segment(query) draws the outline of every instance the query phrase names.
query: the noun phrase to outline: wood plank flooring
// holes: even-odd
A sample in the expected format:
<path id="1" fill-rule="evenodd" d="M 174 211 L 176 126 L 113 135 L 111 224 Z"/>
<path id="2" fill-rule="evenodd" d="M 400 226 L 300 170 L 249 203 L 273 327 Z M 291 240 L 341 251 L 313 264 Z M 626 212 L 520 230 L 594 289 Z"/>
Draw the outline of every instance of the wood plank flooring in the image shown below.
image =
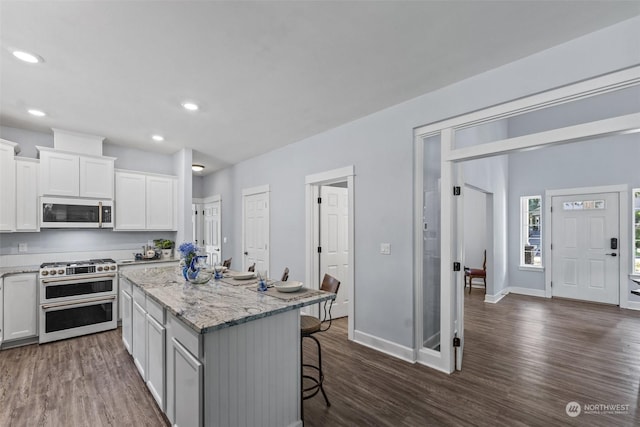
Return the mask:
<path id="1" fill-rule="evenodd" d="M 638 402 L 640 375 L 640 313 L 608 306 L 563 300 L 510 295 L 497 304 L 484 304 L 482 291 L 466 296 L 466 344 L 463 372 L 447 375 L 417 364 L 410 364 L 346 340 L 346 320 L 338 320 L 327 333 L 320 334 L 326 378 L 325 385 L 332 406 L 326 409 L 321 394 L 304 402 L 306 427 L 332 426 L 640 426 Z M 32 345 L 0 352 L 0 426 L 168 426 L 167 422 L 158 409 L 123 346 L 117 330 L 41 345 Z M 570 400 L 585 404 L 621 404 L 630 406 L 627 414 L 580 414 L 576 419 L 566 416 L 565 407 Z M 305 347 L 305 360 L 313 360 L 312 347 Z"/>
<path id="2" fill-rule="evenodd" d="M 447 375 L 417 364 L 413 365 L 347 341 L 346 321 L 341 319 L 321 337 L 326 391 L 333 406 L 326 408 L 320 395 L 305 401 L 305 426 L 571 426 L 640 426 L 638 402 L 640 375 L 640 313 L 616 307 L 558 299 L 545 299 L 510 294 L 497 304 L 483 303 L 484 293 L 477 290 L 466 296 L 465 306 L 466 344 L 462 371 Z M 564 409 L 571 400 L 583 404 L 616 404 L 629 405 L 628 414 L 581 414 L 574 418 L 568 417 Z"/>

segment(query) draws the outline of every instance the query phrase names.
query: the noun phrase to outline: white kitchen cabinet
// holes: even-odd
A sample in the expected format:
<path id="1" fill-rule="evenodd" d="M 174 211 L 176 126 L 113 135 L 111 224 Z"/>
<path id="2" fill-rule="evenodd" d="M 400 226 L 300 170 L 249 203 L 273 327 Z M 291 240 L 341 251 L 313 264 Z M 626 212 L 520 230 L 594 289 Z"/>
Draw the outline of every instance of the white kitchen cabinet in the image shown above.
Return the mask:
<path id="1" fill-rule="evenodd" d="M 45 147 L 35 147 L 39 150 L 40 160 L 40 195 L 51 196 L 62 196 L 113 199 L 114 164 L 115 158 L 102 156 L 98 157 L 87 156 L 66 152 Z"/>
<path id="2" fill-rule="evenodd" d="M 132 339 L 132 354 L 134 361 L 134 363 L 144 380 L 146 381 L 146 362 L 147 324 L 146 318 L 147 314 L 146 309 L 136 301 L 134 294 L 132 317 L 132 326 L 133 330 Z"/>
<path id="3" fill-rule="evenodd" d="M 133 302 L 132 295 L 123 288 L 120 293 L 121 299 L 120 303 L 122 323 L 122 337 L 123 343 L 127 351 L 132 355 L 133 323 Z"/>
<path id="4" fill-rule="evenodd" d="M 162 411 L 165 410 L 165 351 L 166 330 L 160 319 L 156 319 L 149 311 L 147 317 L 147 386 Z"/>
<path id="5" fill-rule="evenodd" d="M 16 191 L 15 162 L 14 156 L 17 144 L 12 142 L 0 139 L 0 231 L 15 231 L 16 207 L 15 203 Z"/>
<path id="6" fill-rule="evenodd" d="M 39 163 L 37 159 L 25 158 L 16 157 L 16 231 L 39 231 L 38 212 L 38 183 Z"/>
<path id="7" fill-rule="evenodd" d="M 3 315 L 4 323 L 4 331 L 3 335 L 4 341 L 26 338 L 37 336 L 37 274 L 20 274 L 5 276 L 3 281 L 4 295 L 4 311 Z"/>
<path id="8" fill-rule="evenodd" d="M 174 381 L 173 385 L 174 389 L 173 396 L 174 400 L 175 418 L 173 422 L 175 426 L 186 427 L 198 427 L 202 425 L 202 394 L 203 364 L 186 349 L 177 339 L 173 338 L 171 342 L 173 364 L 172 368 Z"/>
<path id="9" fill-rule="evenodd" d="M 160 230 L 172 230 L 176 228 L 176 181 L 174 178 L 157 176 L 147 176 L 146 185 L 146 221 L 147 229 Z"/>
<path id="10" fill-rule="evenodd" d="M 142 174 L 117 171 L 115 174 L 115 230 L 146 230 L 146 176 Z"/>
<path id="11" fill-rule="evenodd" d="M 4 323 L 3 314 L 4 299 L 3 297 L 4 293 L 3 288 L 3 278 L 0 277 L 0 346 L 2 345 L 3 339 L 3 321 Z"/>
<path id="12" fill-rule="evenodd" d="M 114 191 L 114 159 L 110 158 L 102 158 L 79 156 L 79 193 L 80 197 L 98 198 L 109 199 L 113 199 Z"/>
<path id="13" fill-rule="evenodd" d="M 116 187 L 115 192 L 115 231 L 130 230 L 177 230 L 177 177 L 119 170 L 115 172 Z"/>

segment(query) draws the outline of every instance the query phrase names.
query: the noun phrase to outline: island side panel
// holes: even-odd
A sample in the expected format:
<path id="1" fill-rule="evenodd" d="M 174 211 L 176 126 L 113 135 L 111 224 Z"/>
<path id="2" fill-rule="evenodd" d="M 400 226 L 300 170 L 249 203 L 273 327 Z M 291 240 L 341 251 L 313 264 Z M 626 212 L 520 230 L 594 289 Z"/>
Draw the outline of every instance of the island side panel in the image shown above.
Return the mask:
<path id="1" fill-rule="evenodd" d="M 301 426 L 300 407 L 300 320 L 299 309 L 286 312 L 204 334 L 204 406 L 206 426 Z"/>

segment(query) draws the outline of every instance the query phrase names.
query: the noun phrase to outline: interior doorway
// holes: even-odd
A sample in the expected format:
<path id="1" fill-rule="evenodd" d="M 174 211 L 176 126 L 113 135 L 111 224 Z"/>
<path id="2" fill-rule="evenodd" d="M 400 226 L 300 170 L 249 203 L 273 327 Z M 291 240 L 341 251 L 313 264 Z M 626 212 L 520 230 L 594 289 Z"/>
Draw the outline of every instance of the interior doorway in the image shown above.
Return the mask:
<path id="1" fill-rule="evenodd" d="M 256 187 L 243 190 L 242 195 L 242 248 L 243 252 L 242 271 L 247 271 L 249 267 L 255 264 L 255 272 L 265 272 L 268 277 L 270 270 L 269 264 L 270 254 L 270 230 L 269 207 L 270 192 L 268 184 L 264 186 Z"/>
<path id="2" fill-rule="evenodd" d="M 328 273 L 338 278 L 341 283 L 337 298 L 332 309 L 332 317 L 347 317 L 348 329 L 348 339 L 353 340 L 356 307 L 355 294 L 356 283 L 354 269 L 354 166 L 350 166 L 307 176 L 305 180 L 306 196 L 306 283 L 313 288 L 319 288 L 324 274 Z M 309 306 L 302 310 L 311 314 L 318 315 L 316 306 Z"/>
<path id="3" fill-rule="evenodd" d="M 467 208 L 463 210 L 463 232 L 462 234 L 464 242 L 464 266 L 473 269 L 482 269 L 485 259 L 486 252 L 486 266 L 492 265 L 493 261 L 493 194 L 469 183 L 465 183 L 463 192 L 464 204 Z M 480 288 L 484 291 L 485 286 L 484 283 L 480 284 L 481 279 L 475 279 L 471 285 Z M 487 290 L 491 282 L 489 277 L 486 276 Z M 492 269 L 487 268 L 487 276 Z"/>

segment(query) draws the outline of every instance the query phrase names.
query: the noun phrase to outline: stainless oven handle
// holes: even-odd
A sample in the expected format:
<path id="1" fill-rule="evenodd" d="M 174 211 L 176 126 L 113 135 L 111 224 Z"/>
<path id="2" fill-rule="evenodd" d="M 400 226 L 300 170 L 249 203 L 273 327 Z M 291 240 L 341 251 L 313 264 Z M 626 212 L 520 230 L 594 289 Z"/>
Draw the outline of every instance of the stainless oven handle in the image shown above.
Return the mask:
<path id="1" fill-rule="evenodd" d="M 47 279 L 42 279 L 43 284 L 53 283 L 66 282 L 71 282 L 84 281 L 92 279 L 115 277 L 117 273 L 112 273 L 108 274 L 104 274 L 84 275 L 80 277 L 75 278 L 66 276 L 66 277 L 53 278 Z"/>
<path id="2" fill-rule="evenodd" d="M 99 228 L 102 228 L 102 202 L 100 202 L 98 203 L 99 209 Z"/>
<path id="3" fill-rule="evenodd" d="M 44 311 L 49 309 L 67 306 L 98 302 L 106 302 L 111 301 L 116 299 L 115 295 L 104 298 L 102 296 L 101 298 L 87 299 L 71 301 L 58 303 L 48 304 L 44 304 L 41 306 Z"/>

